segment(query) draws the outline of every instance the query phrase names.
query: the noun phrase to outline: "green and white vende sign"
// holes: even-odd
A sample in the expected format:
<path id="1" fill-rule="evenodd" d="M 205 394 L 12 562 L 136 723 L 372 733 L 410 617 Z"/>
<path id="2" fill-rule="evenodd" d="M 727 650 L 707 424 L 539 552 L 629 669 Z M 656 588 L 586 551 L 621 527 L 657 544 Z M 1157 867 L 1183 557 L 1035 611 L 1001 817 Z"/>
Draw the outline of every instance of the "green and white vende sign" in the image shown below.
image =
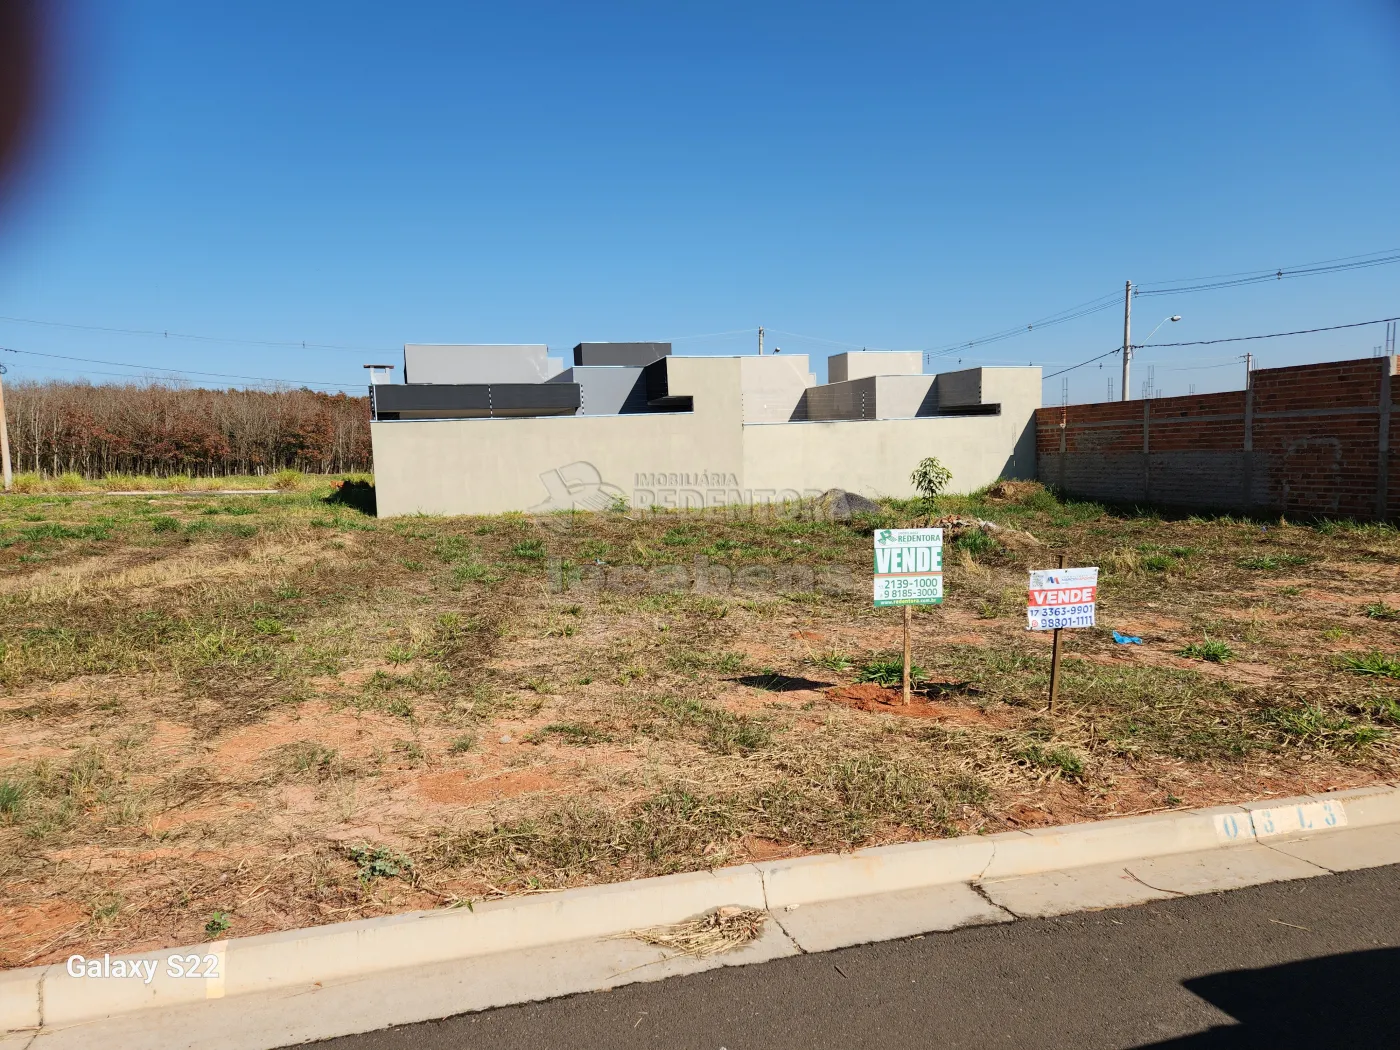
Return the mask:
<path id="1" fill-rule="evenodd" d="M 942 603 L 943 597 L 943 530 L 939 528 L 926 529 L 877 529 L 874 535 L 874 605 L 878 607 Z"/>

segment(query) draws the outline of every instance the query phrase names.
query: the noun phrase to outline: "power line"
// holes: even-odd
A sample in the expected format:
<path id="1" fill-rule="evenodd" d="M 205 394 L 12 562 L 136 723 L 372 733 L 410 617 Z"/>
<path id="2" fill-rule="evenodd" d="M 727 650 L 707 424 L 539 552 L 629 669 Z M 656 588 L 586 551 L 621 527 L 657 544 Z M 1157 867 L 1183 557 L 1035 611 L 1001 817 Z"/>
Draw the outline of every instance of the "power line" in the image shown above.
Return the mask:
<path id="1" fill-rule="evenodd" d="M 1184 293 L 1235 287 L 1281 280 L 1320 275 L 1393 264 L 1400 261 L 1400 250 L 1383 253 L 1372 253 L 1366 257 L 1352 257 L 1353 261 L 1326 262 L 1264 271 L 1254 271 L 1236 275 L 1221 275 L 1221 279 L 1185 279 L 1175 282 L 1164 282 L 1169 286 L 1149 288 L 1135 287 L 1134 296 L 1148 296 Z"/>
<path id="2" fill-rule="evenodd" d="M 1151 287 L 1134 286 L 1134 296 L 1146 296 L 1193 292 L 1320 275 L 1393 264 L 1400 261 L 1400 248 L 1263 270 L 1256 270 L 1145 283 Z M 926 351 L 926 359 L 948 355 L 957 351 L 1026 334 L 1037 329 L 1061 324 L 1117 306 L 1121 301 L 1121 293 L 1115 292 L 1047 316 L 1039 320 L 978 338 L 948 345 Z"/>
<path id="3" fill-rule="evenodd" d="M 770 327 L 765 330 L 771 333 L 789 336 L 793 338 L 845 348 L 851 350 L 865 350 L 886 351 L 890 348 L 875 347 L 864 344 L 853 343 L 812 336 L 785 330 L 774 329 Z"/>
<path id="4" fill-rule="evenodd" d="M 1376 320 L 1285 332 L 1197 341 L 1150 344 L 1134 347 L 1134 349 L 1161 348 L 1204 345 L 1275 338 L 1360 327 L 1397 320 L 1400 320 L 1400 317 L 1388 317 Z"/>
<path id="5" fill-rule="evenodd" d="M 676 337 L 671 337 L 668 341 L 674 343 L 678 342 L 691 341 L 734 335 L 746 334 L 751 335 L 756 328 L 753 327 L 743 329 Z"/>
<path id="6" fill-rule="evenodd" d="M 1216 344 L 1277 338 L 1360 327 L 1400 320 L 1400 317 L 1389 317 L 1373 320 L 1285 332 L 1195 341 L 1154 344 L 1135 345 L 1132 349 L 1165 348 Z M 1042 380 L 1047 380 L 1115 355 L 1123 349 L 1119 347 L 1045 376 Z"/>
<path id="7" fill-rule="evenodd" d="M 1119 347 L 1112 350 L 1047 375 L 1043 376 L 1043 381 L 1060 376 L 1083 367 L 1090 364 L 1115 355 L 1120 353 L 1122 348 Z"/>
<path id="8" fill-rule="evenodd" d="M 136 335 L 214 343 L 275 347 L 381 353 L 398 351 L 398 347 L 390 348 L 317 343 L 313 342 L 243 339 L 152 329 L 137 329 L 44 320 L 0 315 L 0 321 L 38 326 L 129 335 Z"/>
<path id="9" fill-rule="evenodd" d="M 981 337 L 927 350 L 925 354 L 928 359 L 949 355 L 956 352 L 1026 334 L 1034 330 L 1054 326 L 1117 306 L 1119 299 L 1117 292 L 1050 314 L 1029 323 Z"/>
<path id="10" fill-rule="evenodd" d="M 0 347 L 1 351 L 29 356 L 137 369 L 152 372 L 162 372 L 174 375 L 192 375 L 294 386 L 342 388 L 348 384 L 278 379 L 231 374 L 214 373 L 188 369 L 172 369 L 164 367 L 47 353 L 23 350 L 9 347 Z"/>
<path id="11" fill-rule="evenodd" d="M 1147 285 L 1160 285 L 1197 282 L 1276 272 L 1274 269 L 1262 270 L 1239 271 L 1220 274 L 1206 275 L 1188 278 L 1149 280 L 1141 283 Z M 1389 249 L 1387 250 L 1337 257 L 1300 264 L 1291 264 L 1284 269 L 1292 269 L 1368 259 L 1376 256 L 1389 255 L 1400 251 L 1400 249 Z"/>
<path id="12" fill-rule="evenodd" d="M 130 380 L 153 379 L 160 382 L 174 383 L 178 381 L 179 376 L 153 376 L 127 372 L 112 372 L 99 369 L 89 369 L 65 368 L 61 366 L 47 365 L 44 369 L 44 373 L 61 372 L 81 377 L 96 376 L 105 376 Z"/>

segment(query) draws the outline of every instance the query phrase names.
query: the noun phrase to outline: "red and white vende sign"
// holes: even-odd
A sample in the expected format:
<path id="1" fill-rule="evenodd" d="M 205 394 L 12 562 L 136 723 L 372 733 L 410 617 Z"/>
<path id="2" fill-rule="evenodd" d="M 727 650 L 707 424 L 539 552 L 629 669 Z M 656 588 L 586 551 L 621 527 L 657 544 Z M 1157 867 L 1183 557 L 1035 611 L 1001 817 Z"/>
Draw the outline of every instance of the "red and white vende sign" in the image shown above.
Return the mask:
<path id="1" fill-rule="evenodd" d="M 1028 606 L 1028 630 L 1051 630 L 1063 628 L 1094 627 L 1096 622 L 1097 567 L 1077 567 L 1064 569 L 1034 570 L 1029 573 Z"/>

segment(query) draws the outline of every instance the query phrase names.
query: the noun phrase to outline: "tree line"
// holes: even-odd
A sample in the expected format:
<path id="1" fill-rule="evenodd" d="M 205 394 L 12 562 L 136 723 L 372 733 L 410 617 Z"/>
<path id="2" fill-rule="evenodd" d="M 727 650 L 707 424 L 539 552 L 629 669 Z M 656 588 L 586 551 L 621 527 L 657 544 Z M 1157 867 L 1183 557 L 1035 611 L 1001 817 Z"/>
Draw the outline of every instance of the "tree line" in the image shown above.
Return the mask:
<path id="1" fill-rule="evenodd" d="M 84 381 L 22 380 L 5 386 L 4 395 L 14 469 L 54 476 L 70 471 L 94 479 L 110 474 L 199 475 L 261 474 L 286 469 L 325 473 L 364 472 L 372 470 L 368 398 L 316 392 L 305 388 L 280 390 L 206 389 L 152 382 L 95 385 Z"/>

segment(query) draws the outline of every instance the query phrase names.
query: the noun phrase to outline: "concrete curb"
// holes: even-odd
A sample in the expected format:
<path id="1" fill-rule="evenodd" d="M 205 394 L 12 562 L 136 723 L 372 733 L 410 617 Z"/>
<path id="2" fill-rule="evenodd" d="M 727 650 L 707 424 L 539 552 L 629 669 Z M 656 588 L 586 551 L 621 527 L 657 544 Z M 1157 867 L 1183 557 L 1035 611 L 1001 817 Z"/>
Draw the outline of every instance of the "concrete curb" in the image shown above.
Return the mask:
<path id="1" fill-rule="evenodd" d="M 63 963 L 0 973 L 0 1032 L 31 1036 L 163 1008 L 188 1007 L 222 998 L 287 996 L 409 969 L 611 938 L 632 930 L 681 920 L 727 905 L 767 910 L 797 950 L 816 950 L 982 921 L 1008 921 L 1010 915 L 974 897 L 976 887 L 1007 888 L 1041 877 L 1092 885 L 1106 878 L 1137 878 L 1124 866 L 1178 855 L 1195 866 L 1185 889 L 1153 890 L 1157 897 L 1240 886 L 1240 878 L 1269 881 L 1268 864 L 1255 876 L 1199 874 L 1232 865 L 1227 856 L 1202 867 L 1197 858 L 1235 849 L 1241 871 L 1268 845 L 1289 847 L 1267 855 L 1305 870 L 1292 854 L 1339 833 L 1400 824 L 1400 789 L 1387 785 L 1322 795 L 1102 821 L 1088 824 L 900 845 L 749 865 L 486 902 L 469 908 L 421 912 L 99 960 L 101 976 L 74 976 Z M 919 900 L 954 901 L 954 918 L 939 926 Z M 169 958 L 183 957 L 214 976 L 192 978 L 173 975 Z M 1078 900 L 1074 910 L 1149 899 L 1109 895 Z M 804 934 L 782 928 L 788 913 L 803 907 Z M 1316 874 L 1340 869 L 1323 863 Z M 873 899 L 889 893 L 887 906 Z"/>

